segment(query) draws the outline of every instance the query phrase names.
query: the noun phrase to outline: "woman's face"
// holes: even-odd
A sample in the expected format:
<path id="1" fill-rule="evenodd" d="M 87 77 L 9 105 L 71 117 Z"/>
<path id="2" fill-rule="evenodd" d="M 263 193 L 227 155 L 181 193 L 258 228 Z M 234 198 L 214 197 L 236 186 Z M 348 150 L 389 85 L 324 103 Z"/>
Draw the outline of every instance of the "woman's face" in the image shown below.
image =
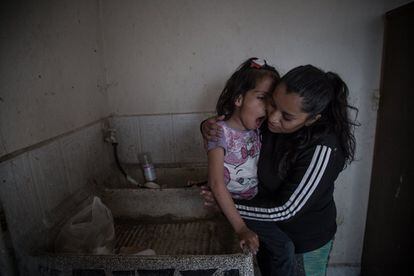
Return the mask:
<path id="1" fill-rule="evenodd" d="M 268 118 L 268 127 L 271 132 L 276 133 L 292 133 L 306 125 L 306 126 L 311 124 L 318 119 L 310 119 L 309 114 L 302 111 L 302 98 L 296 93 L 287 93 L 285 84 L 281 83 L 275 89 L 267 103 L 266 110 Z"/>

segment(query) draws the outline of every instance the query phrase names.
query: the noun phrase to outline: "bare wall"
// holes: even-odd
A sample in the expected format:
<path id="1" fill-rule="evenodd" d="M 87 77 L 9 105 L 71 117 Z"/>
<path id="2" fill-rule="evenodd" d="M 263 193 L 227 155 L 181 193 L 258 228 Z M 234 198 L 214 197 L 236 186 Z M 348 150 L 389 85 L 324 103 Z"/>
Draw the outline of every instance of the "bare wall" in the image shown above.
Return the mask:
<path id="1" fill-rule="evenodd" d="M 239 0 L 225 1 L 177 0 L 167 1 L 157 0 L 123 1 L 121 6 L 117 1 L 103 0 L 103 16 L 102 27 L 104 35 L 105 54 L 110 112 L 119 115 L 129 115 L 212 111 L 225 81 L 239 64 L 245 59 L 252 56 L 265 57 L 284 73 L 295 66 L 310 63 L 339 73 L 349 84 L 354 102 L 365 104 L 367 100 L 371 100 L 372 92 L 378 88 L 382 42 L 382 23 L 381 16 L 386 8 L 386 1 L 371 0 L 367 1 L 253 1 Z"/>
<path id="2" fill-rule="evenodd" d="M 100 44 L 101 36 L 99 21 L 99 1 L 84 1 L 80 0 L 72 1 L 10 1 L 2 4 L 0 19 L 0 77 L 0 156 L 35 144 L 83 126 L 107 116 L 108 112 Z"/>

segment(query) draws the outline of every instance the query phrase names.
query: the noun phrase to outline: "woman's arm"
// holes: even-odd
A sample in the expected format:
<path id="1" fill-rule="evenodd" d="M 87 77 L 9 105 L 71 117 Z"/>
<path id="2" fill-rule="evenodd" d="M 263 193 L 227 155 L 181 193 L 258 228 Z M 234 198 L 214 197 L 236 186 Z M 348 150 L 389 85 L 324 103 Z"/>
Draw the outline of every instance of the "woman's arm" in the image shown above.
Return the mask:
<path id="1" fill-rule="evenodd" d="M 222 211 L 227 218 L 240 239 L 240 245 L 242 249 L 245 245 L 253 252 L 257 252 L 259 245 L 258 236 L 248 228 L 239 214 L 236 208 L 233 200 L 224 182 L 224 149 L 220 147 L 212 149 L 208 151 L 208 176 L 210 187 L 216 200 Z"/>
<path id="2" fill-rule="evenodd" d="M 221 116 L 217 116 L 209 118 L 200 123 L 200 130 L 204 140 L 211 141 L 215 141 L 220 137 L 222 133 L 221 128 L 216 122 L 224 120 L 225 116 L 223 115 Z"/>
<path id="3" fill-rule="evenodd" d="M 265 221 L 287 221 L 299 215 L 315 205 L 332 199 L 334 182 L 343 166 L 343 160 L 342 155 L 338 158 L 331 147 L 324 145 L 319 145 L 307 150 L 303 153 L 299 159 L 289 171 L 285 181 L 281 184 L 275 199 L 276 203 L 271 206 L 266 207 L 250 206 L 248 202 L 244 202 L 236 205 L 237 210 L 243 218 Z"/>

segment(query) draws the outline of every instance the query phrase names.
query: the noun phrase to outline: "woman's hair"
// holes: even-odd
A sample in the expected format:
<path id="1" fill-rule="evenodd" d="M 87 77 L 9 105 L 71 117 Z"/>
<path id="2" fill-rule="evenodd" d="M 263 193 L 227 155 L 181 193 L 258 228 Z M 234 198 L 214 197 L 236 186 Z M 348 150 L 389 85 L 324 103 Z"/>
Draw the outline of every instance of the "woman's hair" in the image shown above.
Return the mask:
<path id="1" fill-rule="evenodd" d="M 265 60 L 260 60 L 254 57 L 243 62 L 227 81 L 225 86 L 221 93 L 216 106 L 217 115 L 225 115 L 225 120 L 229 119 L 235 110 L 235 102 L 240 95 L 243 96 L 250 90 L 255 88 L 259 81 L 263 80 L 266 76 L 272 79 L 272 84 L 270 90 L 272 92 L 280 80 L 280 76 L 277 70 L 273 67 L 267 64 Z"/>
<path id="2" fill-rule="evenodd" d="M 300 149 L 305 147 L 327 134 L 333 132 L 338 137 L 340 146 L 345 158 L 345 162 L 344 166 L 351 163 L 355 158 L 355 145 L 354 128 L 360 124 L 356 121 L 358 109 L 348 104 L 348 87 L 340 77 L 335 73 L 329 72 L 325 72 L 311 65 L 306 65 L 297 67 L 291 70 L 282 77 L 281 82 L 286 85 L 286 93 L 297 93 L 302 99 L 302 111 L 309 114 L 309 120 L 320 114 L 321 116 L 318 120 L 309 126 L 305 126 L 294 134 L 292 138 L 289 142 L 288 148 L 279 166 L 279 171 L 282 175 L 286 175 L 290 166 L 296 159 Z M 349 114 L 350 109 L 355 112 L 355 120 L 350 119 Z"/>

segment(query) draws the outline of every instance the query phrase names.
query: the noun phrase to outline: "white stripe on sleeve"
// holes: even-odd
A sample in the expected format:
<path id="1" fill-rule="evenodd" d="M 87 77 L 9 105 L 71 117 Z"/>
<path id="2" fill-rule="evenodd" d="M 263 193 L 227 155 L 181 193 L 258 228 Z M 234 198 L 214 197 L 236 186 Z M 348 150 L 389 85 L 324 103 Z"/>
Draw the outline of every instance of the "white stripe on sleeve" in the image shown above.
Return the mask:
<path id="1" fill-rule="evenodd" d="M 330 158 L 331 148 L 324 146 L 318 145 L 313 155 L 311 162 L 306 171 L 301 181 L 296 189 L 285 204 L 279 207 L 269 208 L 249 207 L 251 206 L 240 205 L 236 204 L 236 207 L 243 218 L 255 220 L 270 221 L 277 221 L 289 219 L 301 210 L 318 185 L 324 173 Z"/>

